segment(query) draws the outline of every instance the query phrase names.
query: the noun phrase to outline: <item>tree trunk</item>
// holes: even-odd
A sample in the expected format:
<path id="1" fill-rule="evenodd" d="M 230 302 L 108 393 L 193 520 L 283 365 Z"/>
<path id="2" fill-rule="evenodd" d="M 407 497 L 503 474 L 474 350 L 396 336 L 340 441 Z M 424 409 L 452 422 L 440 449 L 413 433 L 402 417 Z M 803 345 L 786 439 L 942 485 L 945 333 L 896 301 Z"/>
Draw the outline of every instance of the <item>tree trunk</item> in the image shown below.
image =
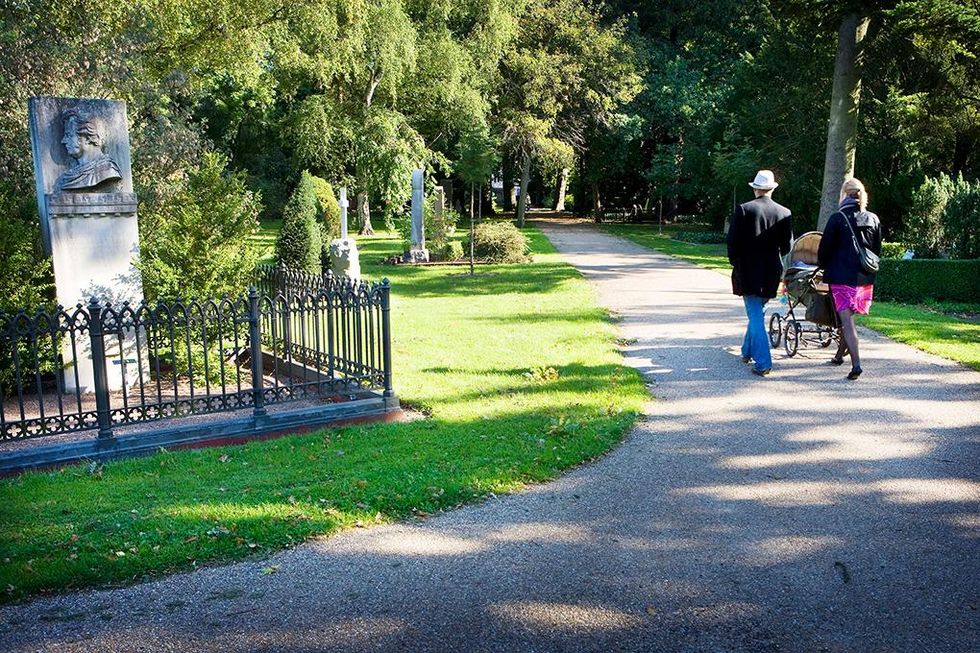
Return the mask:
<path id="1" fill-rule="evenodd" d="M 518 226 L 522 229 L 525 225 L 525 220 L 528 201 L 528 189 L 530 177 L 531 157 L 527 156 L 523 163 L 521 175 L 520 189 L 520 193 L 517 204 L 517 213 L 516 217 Z"/>
<path id="2" fill-rule="evenodd" d="M 371 223 L 369 202 L 367 193 L 362 192 L 357 195 L 357 209 L 359 225 L 359 235 L 373 235 L 374 231 Z"/>
<path id="3" fill-rule="evenodd" d="M 827 140 L 818 230 L 823 230 L 831 214 L 837 210 L 840 189 L 844 181 L 853 176 L 858 122 L 858 115 L 862 75 L 864 41 L 871 18 L 854 13 L 848 13 L 843 17 L 839 33 L 838 46 L 835 68 Z"/>
<path id="4" fill-rule="evenodd" d="M 597 222 L 601 222 L 602 218 L 602 205 L 598 182 L 594 182 L 591 184 L 592 196 L 592 205 L 593 219 Z"/>
<path id="5" fill-rule="evenodd" d="M 570 170 L 567 168 L 562 168 L 559 177 L 558 187 L 556 193 L 556 198 L 554 208 L 555 211 L 565 211 L 565 200 L 568 178 Z"/>
<path id="6" fill-rule="evenodd" d="M 506 157 L 503 162 L 501 171 L 502 183 L 502 204 L 504 211 L 508 212 L 514 210 L 516 202 L 514 192 L 514 183 L 513 166 Z"/>

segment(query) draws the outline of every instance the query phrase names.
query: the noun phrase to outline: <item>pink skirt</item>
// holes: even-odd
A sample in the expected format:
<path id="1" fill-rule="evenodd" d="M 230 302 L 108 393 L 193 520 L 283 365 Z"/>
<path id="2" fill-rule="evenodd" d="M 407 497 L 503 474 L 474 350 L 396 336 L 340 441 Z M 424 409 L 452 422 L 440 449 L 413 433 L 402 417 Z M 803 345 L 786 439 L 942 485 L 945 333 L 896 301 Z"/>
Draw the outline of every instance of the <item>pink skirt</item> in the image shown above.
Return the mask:
<path id="1" fill-rule="evenodd" d="M 844 285 L 830 284 L 831 293 L 834 300 L 836 310 L 839 312 L 849 308 L 852 312 L 860 314 L 868 314 L 872 302 L 873 294 L 873 285 L 852 286 Z"/>

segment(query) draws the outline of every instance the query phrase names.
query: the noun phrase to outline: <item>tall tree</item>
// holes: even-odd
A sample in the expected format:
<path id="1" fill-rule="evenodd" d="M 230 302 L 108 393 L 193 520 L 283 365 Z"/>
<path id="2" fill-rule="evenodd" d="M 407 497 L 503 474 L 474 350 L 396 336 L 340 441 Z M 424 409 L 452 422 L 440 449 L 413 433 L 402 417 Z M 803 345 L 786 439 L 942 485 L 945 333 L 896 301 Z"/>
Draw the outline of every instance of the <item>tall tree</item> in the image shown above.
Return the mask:
<path id="1" fill-rule="evenodd" d="M 858 129 L 858 116 L 864 64 L 865 41 L 871 17 L 855 11 L 843 15 L 839 30 L 828 128 L 818 229 L 822 231 L 832 213 L 837 210 L 840 188 L 844 181 L 854 176 L 855 155 Z"/>

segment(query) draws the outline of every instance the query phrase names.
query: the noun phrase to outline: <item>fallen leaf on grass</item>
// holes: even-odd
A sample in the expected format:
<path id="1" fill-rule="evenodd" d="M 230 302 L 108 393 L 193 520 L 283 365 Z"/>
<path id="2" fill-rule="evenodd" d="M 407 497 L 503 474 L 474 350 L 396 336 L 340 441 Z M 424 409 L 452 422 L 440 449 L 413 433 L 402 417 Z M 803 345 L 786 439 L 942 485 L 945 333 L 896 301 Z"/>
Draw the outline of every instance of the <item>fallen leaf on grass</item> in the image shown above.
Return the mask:
<path id="1" fill-rule="evenodd" d="M 225 455 L 220 456 L 218 460 L 222 463 L 226 463 L 230 461 L 231 459 L 229 455 L 225 454 Z"/>
<path id="2" fill-rule="evenodd" d="M 197 540 L 199 536 L 194 535 L 187 537 L 184 541 L 184 543 L 191 543 Z"/>

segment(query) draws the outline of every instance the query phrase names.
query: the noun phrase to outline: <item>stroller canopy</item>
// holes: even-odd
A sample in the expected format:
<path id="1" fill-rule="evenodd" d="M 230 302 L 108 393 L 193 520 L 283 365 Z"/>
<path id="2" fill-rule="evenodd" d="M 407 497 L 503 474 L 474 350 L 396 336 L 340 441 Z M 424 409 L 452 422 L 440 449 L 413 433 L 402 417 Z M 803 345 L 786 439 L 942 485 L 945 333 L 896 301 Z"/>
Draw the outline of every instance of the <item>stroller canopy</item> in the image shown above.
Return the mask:
<path id="1" fill-rule="evenodd" d="M 803 234 L 797 238 L 794 242 L 789 255 L 789 265 L 794 268 L 797 263 L 803 263 L 810 266 L 818 266 L 818 260 L 817 253 L 822 235 L 821 231 L 811 231 Z"/>

